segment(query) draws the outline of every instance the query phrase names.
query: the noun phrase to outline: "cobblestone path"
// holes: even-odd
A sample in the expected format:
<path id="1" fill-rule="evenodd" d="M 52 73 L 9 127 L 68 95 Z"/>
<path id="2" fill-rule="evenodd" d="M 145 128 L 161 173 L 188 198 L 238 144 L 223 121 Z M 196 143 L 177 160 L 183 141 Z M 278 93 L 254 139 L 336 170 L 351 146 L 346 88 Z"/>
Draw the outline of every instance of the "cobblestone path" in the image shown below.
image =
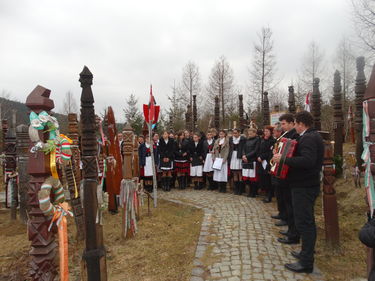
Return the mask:
<path id="1" fill-rule="evenodd" d="M 216 191 L 200 191 L 187 189 L 189 190 L 175 190 L 168 192 L 159 192 L 161 198 L 195 206 L 203 209 L 205 213 L 200 236 L 197 247 L 191 281 L 216 280 L 236 281 L 243 280 L 275 280 L 279 281 L 306 280 L 323 280 L 322 275 L 316 270 L 311 274 L 295 274 L 285 269 L 283 264 L 297 261 L 289 254 L 292 249 L 299 247 L 286 245 L 277 242 L 279 228 L 274 225 L 275 221 L 269 218 L 271 214 L 276 212 L 272 205 L 264 203 L 257 199 L 234 195 L 229 193 L 223 194 Z"/>

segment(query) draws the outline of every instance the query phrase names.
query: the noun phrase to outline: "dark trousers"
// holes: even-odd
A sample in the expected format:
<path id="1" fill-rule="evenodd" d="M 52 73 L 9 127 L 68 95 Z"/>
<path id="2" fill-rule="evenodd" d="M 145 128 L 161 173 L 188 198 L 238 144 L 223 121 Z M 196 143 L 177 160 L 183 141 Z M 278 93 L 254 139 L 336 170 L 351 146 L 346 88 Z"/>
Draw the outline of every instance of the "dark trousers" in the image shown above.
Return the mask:
<path id="1" fill-rule="evenodd" d="M 301 254 L 300 253 L 301 258 L 300 261 L 303 266 L 309 267 L 313 267 L 314 261 L 314 251 L 316 240 L 317 235 L 314 212 L 314 207 L 316 199 L 319 195 L 320 187 L 316 186 L 317 187 L 303 188 L 292 188 L 292 198 L 294 213 L 295 224 L 302 241 Z"/>
<path id="2" fill-rule="evenodd" d="M 284 199 L 284 193 L 283 195 L 284 190 L 276 178 L 272 177 L 272 184 L 275 191 L 275 193 L 277 201 L 277 208 L 280 216 L 282 220 L 287 221 L 287 214 L 286 205 Z"/>
<path id="3" fill-rule="evenodd" d="M 287 181 L 280 180 L 280 188 L 282 188 L 283 200 L 285 204 L 286 210 L 288 229 L 288 237 L 293 240 L 298 240 L 301 238 L 300 237 L 295 225 L 294 212 L 292 200 L 292 196 L 291 189 Z"/>

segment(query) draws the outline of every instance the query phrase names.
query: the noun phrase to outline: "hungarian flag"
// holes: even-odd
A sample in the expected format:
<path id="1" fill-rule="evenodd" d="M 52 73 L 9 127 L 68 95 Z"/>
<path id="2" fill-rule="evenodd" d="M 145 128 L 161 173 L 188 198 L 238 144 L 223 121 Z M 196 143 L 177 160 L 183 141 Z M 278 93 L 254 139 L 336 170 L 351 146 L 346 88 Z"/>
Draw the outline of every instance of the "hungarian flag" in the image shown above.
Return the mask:
<path id="1" fill-rule="evenodd" d="M 155 99 L 152 93 L 152 84 L 150 87 L 150 100 L 148 105 L 144 104 L 143 106 L 143 110 L 144 116 L 146 123 L 156 124 L 157 123 L 160 110 L 160 106 L 157 106 L 156 103 Z"/>
<path id="2" fill-rule="evenodd" d="M 311 110 L 311 103 L 310 105 L 311 97 L 311 93 L 309 93 L 311 92 L 307 93 L 305 101 L 304 110 L 310 112 Z"/>

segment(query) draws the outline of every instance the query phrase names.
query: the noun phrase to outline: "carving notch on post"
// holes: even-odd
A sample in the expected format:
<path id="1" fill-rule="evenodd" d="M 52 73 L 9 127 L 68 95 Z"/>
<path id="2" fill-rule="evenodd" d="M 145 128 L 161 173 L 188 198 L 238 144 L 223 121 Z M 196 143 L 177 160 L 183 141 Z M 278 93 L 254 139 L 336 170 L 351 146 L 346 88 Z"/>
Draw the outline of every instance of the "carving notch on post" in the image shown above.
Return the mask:
<path id="1" fill-rule="evenodd" d="M 85 66 L 83 70 L 80 74 L 80 80 L 82 89 L 81 102 L 81 123 L 82 137 L 81 135 L 82 145 L 83 180 L 84 198 L 85 227 L 86 239 L 86 247 L 82 256 L 86 262 L 88 280 L 93 281 L 107 281 L 106 264 L 106 251 L 103 242 L 103 231 L 100 225 L 96 224 L 97 208 L 98 208 L 97 195 L 98 174 L 97 167 L 97 151 L 96 128 L 96 120 L 94 108 L 94 100 L 91 87 L 93 76 L 89 69 Z"/>

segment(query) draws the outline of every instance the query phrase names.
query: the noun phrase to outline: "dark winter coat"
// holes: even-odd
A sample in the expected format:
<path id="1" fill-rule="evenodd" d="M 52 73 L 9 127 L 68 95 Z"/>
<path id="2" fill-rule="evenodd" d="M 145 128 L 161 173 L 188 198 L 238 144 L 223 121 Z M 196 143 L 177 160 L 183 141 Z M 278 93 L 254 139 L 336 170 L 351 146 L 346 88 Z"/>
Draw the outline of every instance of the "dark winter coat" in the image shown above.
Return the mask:
<path id="1" fill-rule="evenodd" d="M 174 159 L 176 146 L 175 142 L 172 138 L 168 138 L 168 142 L 166 143 L 162 137 L 159 142 L 159 151 L 160 163 L 160 167 L 170 167 Z M 168 158 L 169 161 L 168 162 L 164 162 L 164 158 Z"/>
<path id="2" fill-rule="evenodd" d="M 272 150 L 275 143 L 275 139 L 272 137 L 271 137 L 268 139 L 262 138 L 260 142 L 259 157 L 262 161 L 265 160 L 269 163 L 273 156 L 273 154 Z"/>
<path id="3" fill-rule="evenodd" d="M 260 142 L 260 138 L 258 136 L 254 136 L 256 137 L 246 139 L 246 141 L 243 147 L 242 154 L 242 156 L 246 156 L 248 162 L 242 162 L 242 165 L 243 169 L 253 169 L 254 167 L 253 161 L 254 163 L 259 155 Z"/>
<path id="4" fill-rule="evenodd" d="M 204 157 L 203 146 L 203 142 L 201 141 L 199 141 L 196 146 L 195 142 L 191 142 L 190 145 L 189 154 L 191 158 L 191 165 L 194 166 L 198 166 L 203 165 L 203 159 L 204 161 L 203 155 Z"/>
<path id="5" fill-rule="evenodd" d="M 211 145 L 208 144 L 208 140 L 207 139 L 203 141 L 203 158 L 206 159 L 207 154 L 212 152 L 214 151 L 214 147 L 215 141 L 213 138 L 212 141 Z"/>
<path id="6" fill-rule="evenodd" d="M 323 140 L 320 134 L 314 129 L 309 128 L 301 137 L 297 139 L 298 143 L 297 146 L 297 150 L 294 157 L 288 158 L 285 159 L 285 164 L 287 164 L 290 168 L 287 178 L 290 187 L 295 188 L 302 187 L 306 188 L 313 187 L 320 187 L 320 172 L 322 168 L 324 156 L 324 147 Z"/>
<path id="7" fill-rule="evenodd" d="M 138 148 L 139 164 L 140 167 L 144 167 L 145 166 L 147 150 L 145 143 L 141 143 L 143 144 L 140 144 Z"/>
<path id="8" fill-rule="evenodd" d="M 233 141 L 233 137 L 230 137 L 229 140 L 229 152 L 228 159 L 229 165 L 232 158 L 232 155 L 233 151 L 237 151 L 237 158 L 240 159 L 242 158 L 242 153 L 243 147 L 246 142 L 246 138 L 244 136 L 240 136 L 240 140 L 238 144 L 234 144 Z"/>
<path id="9" fill-rule="evenodd" d="M 186 139 L 184 139 L 181 141 L 176 142 L 175 156 L 175 160 L 188 160 L 189 158 L 189 147 L 190 141 Z M 183 155 L 184 153 L 188 153 L 184 156 Z"/>

